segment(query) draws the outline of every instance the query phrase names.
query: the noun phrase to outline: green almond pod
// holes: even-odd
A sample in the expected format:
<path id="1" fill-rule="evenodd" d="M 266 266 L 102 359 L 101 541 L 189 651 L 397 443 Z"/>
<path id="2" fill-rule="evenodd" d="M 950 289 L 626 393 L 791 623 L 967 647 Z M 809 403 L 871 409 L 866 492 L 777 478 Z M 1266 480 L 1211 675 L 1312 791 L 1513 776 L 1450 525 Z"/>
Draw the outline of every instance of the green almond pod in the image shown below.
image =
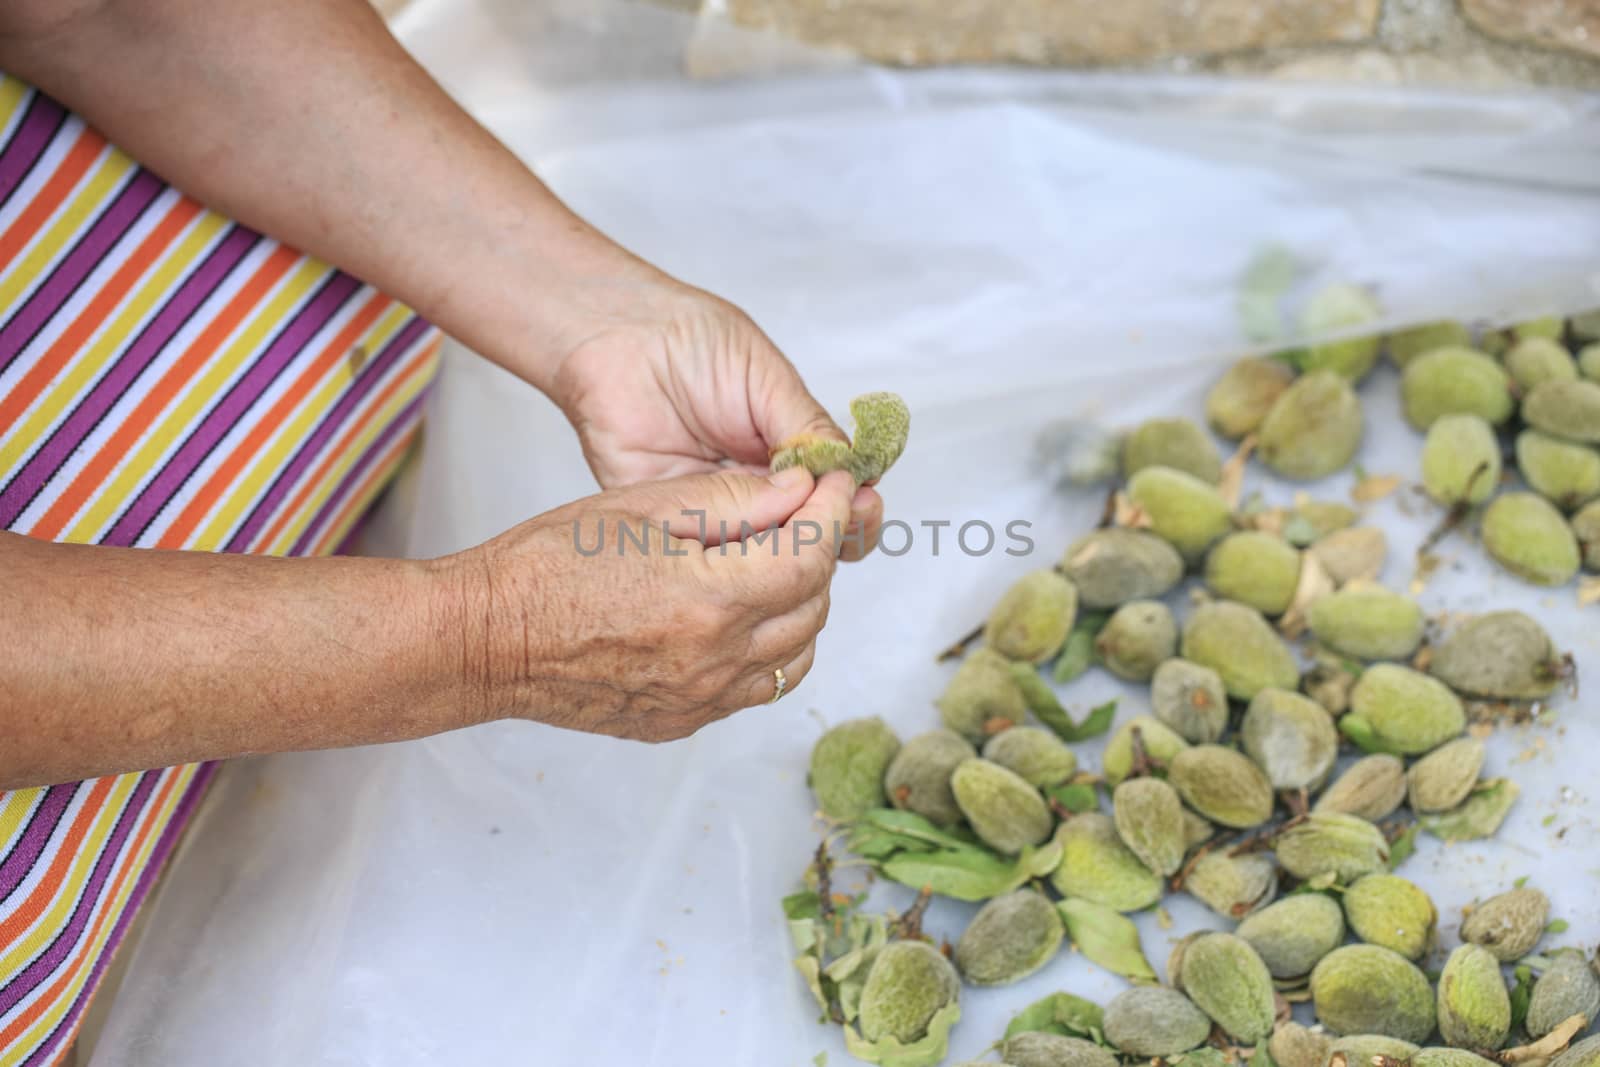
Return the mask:
<path id="1" fill-rule="evenodd" d="M 1401 1039 L 1414 1044 L 1425 1040 L 1434 1030 L 1436 1015 L 1434 992 L 1423 972 L 1401 955 L 1380 946 L 1365 944 L 1340 947 L 1327 955 L 1313 968 L 1310 987 L 1316 1018 L 1336 1034 L 1371 1034 Z"/>
<path id="2" fill-rule="evenodd" d="M 1234 921 L 1269 903 L 1277 893 L 1277 868 L 1270 856 L 1255 853 L 1232 856 L 1225 852 L 1208 852 L 1197 859 L 1184 880 L 1184 889 L 1219 915 Z"/>
<path id="3" fill-rule="evenodd" d="M 1393 874 L 1373 873 L 1356 880 L 1343 894 L 1343 906 L 1350 928 L 1362 941 L 1388 948 L 1413 961 L 1420 959 L 1433 945 L 1436 931 L 1437 913 L 1430 897 L 1412 882 Z"/>
<path id="4" fill-rule="evenodd" d="M 1200 1046 L 1208 1039 L 1212 1028 L 1211 1019 L 1182 993 L 1163 987 L 1136 987 L 1123 991 L 1106 1004 L 1104 1014 L 1104 1032 L 1107 1039 L 1124 1054 L 1147 1058 L 1175 1056 Z"/>
<path id="5" fill-rule="evenodd" d="M 946 1055 L 948 1029 L 959 1016 L 960 979 L 951 963 L 935 948 L 922 941 L 894 941 L 877 950 L 861 992 L 857 1020 L 858 1034 L 847 1026 L 846 1035 L 852 1054 L 869 1062 L 908 1067 L 938 1064 Z M 905 1051 L 931 1039 L 935 1039 L 921 1055 L 906 1056 Z"/>
<path id="6" fill-rule="evenodd" d="M 998 852 L 1009 855 L 1017 853 L 1027 846 L 1039 845 L 1050 836 L 1054 821 L 1039 791 L 1015 773 L 995 763 L 980 758 L 964 760 L 952 774 L 951 785 L 957 803 L 978 838 Z"/>
<path id="7" fill-rule="evenodd" d="M 1513 340 L 1523 340 L 1535 337 L 1540 337 L 1554 339 L 1559 338 L 1563 335 L 1565 324 L 1561 316 L 1549 315 L 1527 320 L 1514 324 L 1509 328 Z"/>
<path id="8" fill-rule="evenodd" d="M 1207 743 L 1217 741 L 1227 728 L 1229 715 L 1227 696 L 1217 671 L 1175 656 L 1159 665 L 1151 678 L 1151 705 L 1156 718 L 1190 743 Z"/>
<path id="9" fill-rule="evenodd" d="M 1367 668 L 1351 692 L 1351 715 L 1357 716 L 1367 726 L 1385 751 L 1400 755 L 1420 755 L 1461 734 L 1466 724 L 1465 712 L 1457 695 L 1436 679 L 1401 665 L 1382 663 Z"/>
<path id="10" fill-rule="evenodd" d="M 1212 548 L 1206 559 L 1205 583 L 1219 598 L 1243 603 L 1269 616 L 1280 615 L 1289 608 L 1299 583 L 1301 564 L 1301 553 L 1281 537 L 1258 531 L 1240 531 L 1227 535 Z"/>
<path id="11" fill-rule="evenodd" d="M 1551 1061 L 1548 1067 L 1600 1067 L 1600 1035 L 1595 1035 L 1574 1043 Z"/>
<path id="12" fill-rule="evenodd" d="M 1262 769 L 1274 789 L 1289 790 L 1309 788 L 1322 782 L 1331 770 L 1338 755 L 1339 736 L 1330 716 L 1322 706 L 1304 696 L 1287 690 L 1270 688 L 1261 690 L 1250 703 L 1239 727 L 1244 750 Z"/>
<path id="13" fill-rule="evenodd" d="M 1059 652 L 1072 628 L 1077 613 L 1077 590 L 1070 580 L 1054 570 L 1045 569 L 1031 572 L 1018 579 L 999 600 L 989 615 L 984 632 L 985 642 L 1008 659 L 1039 664 L 1046 662 Z"/>
<path id="14" fill-rule="evenodd" d="M 1033 889 L 1020 889 L 991 900 L 978 911 L 955 945 L 954 960 L 963 978 L 972 985 L 991 986 L 1011 984 L 1037 972 L 1055 955 L 1065 936 L 1065 925 L 1054 904 Z"/>
<path id="15" fill-rule="evenodd" d="M 1591 571 L 1600 570 L 1600 500 L 1584 507 L 1572 517 L 1571 526 L 1574 536 L 1580 547 L 1583 567 Z"/>
<path id="16" fill-rule="evenodd" d="M 1216 834 L 1216 829 L 1210 822 L 1199 815 L 1185 808 L 1183 812 L 1184 820 L 1186 853 L 1191 852 L 1199 846 L 1211 840 Z"/>
<path id="17" fill-rule="evenodd" d="M 1114 612 L 1095 640 L 1095 651 L 1100 660 L 1114 675 L 1133 681 L 1149 681 L 1157 667 L 1176 653 L 1178 639 L 1177 625 L 1170 610 L 1164 603 L 1154 600 L 1136 600 L 1123 605 Z"/>
<path id="18" fill-rule="evenodd" d="M 1579 341 L 1600 341 L 1600 307 L 1573 315 L 1568 319 L 1568 327 L 1572 336 Z"/>
<path id="19" fill-rule="evenodd" d="M 1410 808 L 1419 813 L 1443 812 L 1454 808 L 1463 802 L 1477 783 L 1485 760 L 1485 749 L 1482 742 L 1473 737 L 1463 737 L 1447 743 L 1417 761 L 1407 772 Z"/>
<path id="20" fill-rule="evenodd" d="M 852 462 L 852 452 L 849 444 L 837 440 L 817 438 L 801 438 L 786 443 L 772 455 L 771 470 L 775 473 L 794 467 L 803 467 L 817 477 L 839 470 L 849 470 Z"/>
<path id="21" fill-rule="evenodd" d="M 1299 319 L 1303 334 L 1314 336 L 1335 332 L 1346 333 L 1352 328 L 1370 325 L 1381 317 L 1381 308 L 1372 294 L 1364 288 L 1346 283 L 1335 283 L 1320 290 L 1312 296 Z M 1353 382 L 1359 382 L 1369 373 L 1376 362 L 1382 346 L 1382 335 L 1371 334 L 1320 343 L 1309 346 L 1300 362 L 1303 371 L 1330 370 Z"/>
<path id="22" fill-rule="evenodd" d="M 1273 1063 L 1280 1067 L 1327 1067 L 1332 1041 L 1328 1035 L 1320 1030 L 1314 1030 L 1292 1020 L 1278 1025 L 1268 1042 L 1267 1049 Z"/>
<path id="23" fill-rule="evenodd" d="M 1122 912 L 1133 912 L 1152 906 L 1162 898 L 1164 886 L 1161 876 L 1152 871 L 1123 842 L 1111 817 L 1096 811 L 1075 816 L 1060 826 L 1056 839 L 1062 848 L 1062 860 L 1051 876 L 1051 882 L 1062 895 L 1078 898 Z"/>
<path id="24" fill-rule="evenodd" d="M 1437 348 L 1452 347 L 1468 347 L 1471 342 L 1471 333 L 1465 325 L 1457 321 L 1445 320 L 1420 324 L 1389 335 L 1387 349 L 1391 360 L 1402 370 L 1415 358 Z"/>
<path id="25" fill-rule="evenodd" d="M 897 808 L 918 814 L 941 826 L 951 826 L 961 821 L 962 816 L 949 783 L 955 769 L 960 763 L 977 755 L 976 749 L 960 735 L 948 729 L 936 729 L 912 738 L 903 745 L 890 763 L 884 777 L 884 790 L 890 803 Z"/>
<path id="26" fill-rule="evenodd" d="M 1208 435 L 1194 422 L 1183 417 L 1152 418 L 1126 434 L 1122 441 L 1121 462 L 1124 480 L 1130 478 L 1139 471 L 1149 467 L 1162 466 L 1184 471 L 1203 481 L 1215 484 L 1220 480 L 1222 462 L 1216 446 Z"/>
<path id="27" fill-rule="evenodd" d="M 1418 822 L 1424 830 L 1444 841 L 1474 840 L 1494 836 L 1521 792 L 1515 781 L 1503 777 L 1482 781 L 1461 805 L 1447 812 L 1419 815 Z"/>
<path id="28" fill-rule="evenodd" d="M 1186 852 L 1185 827 L 1182 803 L 1176 792 L 1166 781 L 1147 777 L 1124 780 L 1113 791 L 1113 821 L 1123 843 L 1152 871 L 1163 876 L 1171 876 L 1181 867 Z"/>
<path id="29" fill-rule="evenodd" d="M 1274 845 L 1279 863 L 1294 876 L 1306 881 L 1330 875 L 1346 885 L 1365 875 L 1386 869 L 1389 852 L 1388 842 L 1378 827 L 1353 815 L 1329 812 L 1315 812 L 1298 824 L 1288 826 L 1277 837 Z"/>
<path id="30" fill-rule="evenodd" d="M 1310 605 L 1307 621 L 1320 644 L 1340 654 L 1366 660 L 1405 659 L 1415 652 L 1421 643 L 1426 621 L 1420 605 L 1412 598 L 1371 583 L 1359 583 L 1321 597 Z"/>
<path id="31" fill-rule="evenodd" d="M 1138 731 L 1142 747 L 1149 758 L 1164 765 L 1169 764 L 1176 755 L 1190 746 L 1183 738 L 1159 721 L 1149 716 L 1137 716 L 1117 729 L 1108 741 L 1102 757 L 1102 773 L 1107 783 L 1114 788 L 1131 774 L 1133 762 L 1132 740 L 1134 731 Z"/>
<path id="32" fill-rule="evenodd" d="M 1571 354 L 1557 341 L 1549 337 L 1529 337 L 1518 341 L 1504 354 L 1503 363 L 1519 390 L 1525 393 L 1548 381 L 1575 381 L 1579 377 L 1577 366 Z"/>
<path id="33" fill-rule="evenodd" d="M 1115 1055 L 1098 1045 L 1081 1038 L 1034 1031 L 1022 1033 L 1006 1039 L 1000 1043 L 999 1051 L 1007 1067 L 1119 1067 Z"/>
<path id="34" fill-rule="evenodd" d="M 1421 1050 L 1413 1043 L 1381 1035 L 1348 1035 L 1332 1040 L 1329 1051 L 1330 1060 L 1334 1054 L 1343 1054 L 1349 1067 L 1368 1067 L 1374 1063 L 1374 1057 L 1381 1056 L 1404 1063 Z"/>
<path id="35" fill-rule="evenodd" d="M 1063 558 L 1062 569 L 1077 587 L 1081 604 L 1085 607 L 1098 610 L 1114 608 L 1133 600 L 1157 598 L 1166 594 L 1183 579 L 1184 560 L 1171 544 L 1152 533 L 1137 529 L 1112 527 L 1095 531 L 1073 543 Z"/>
<path id="36" fill-rule="evenodd" d="M 1505 569 L 1529 582 L 1547 586 L 1560 586 L 1571 580 L 1580 568 L 1581 556 L 1576 536 L 1560 512 L 1543 497 L 1527 492 L 1515 492 L 1502 495 L 1493 501 L 1483 513 L 1480 535 L 1486 550 Z"/>
<path id="37" fill-rule="evenodd" d="M 1523 886 L 1495 896 L 1476 907 L 1462 923 L 1461 936 L 1464 941 L 1483 947 L 1499 960 L 1508 962 L 1522 958 L 1532 952 L 1542 937 L 1549 919 L 1550 903 L 1544 893 L 1535 888 Z"/>
<path id="38" fill-rule="evenodd" d="M 1265 774 L 1254 761 L 1232 749 L 1216 745 L 1201 745 L 1183 750 L 1172 759 L 1168 768 L 1168 779 L 1189 807 L 1211 821 L 1234 829 L 1246 829 L 1261 825 L 1271 817 L 1273 804 L 1273 789 Z"/>
<path id="39" fill-rule="evenodd" d="M 835 726 L 824 733 L 813 748 L 810 763 L 809 782 L 822 812 L 830 819 L 846 821 L 855 819 L 885 803 L 884 784 L 885 771 L 901 747 L 898 738 L 881 718 L 874 717 L 852 720 Z"/>
<path id="40" fill-rule="evenodd" d="M 1364 422 L 1360 401 L 1346 378 L 1329 370 L 1317 370 L 1300 377 L 1275 403 L 1260 426 L 1257 456 L 1272 470 L 1288 479 L 1307 480 L 1323 478 L 1348 466 L 1360 445 Z"/>
<path id="41" fill-rule="evenodd" d="M 1511 1022 L 1511 1006 L 1508 992 L 1497 958 L 1481 946 L 1469 943 L 1460 946 L 1452 952 L 1443 969 L 1438 986 L 1437 1017 L 1440 1034 L 1448 1045 L 1475 1050 L 1495 1051 L 1501 1047 L 1509 1033 Z"/>
<path id="42" fill-rule="evenodd" d="M 1354 525 L 1361 517 L 1361 513 L 1351 506 L 1335 501 L 1306 500 L 1296 505 L 1292 514 L 1290 524 L 1303 526 L 1305 531 L 1304 543 L 1309 543 Z M 1292 543 L 1303 543 L 1300 538 L 1290 537 Z"/>
<path id="43" fill-rule="evenodd" d="M 1525 397 L 1522 407 L 1523 418 L 1531 426 L 1554 436 L 1576 442 L 1592 444 L 1600 443 L 1600 384 L 1585 380 L 1572 381 L 1550 381 L 1536 387 Z"/>
<path id="44" fill-rule="evenodd" d="M 887 472 L 903 453 L 909 434 L 910 415 L 908 407 L 899 395 L 888 392 L 872 392 L 857 397 L 850 402 L 850 410 L 855 424 L 850 469 L 858 484 L 875 483 Z"/>
<path id="45" fill-rule="evenodd" d="M 1306 977 L 1321 959 L 1342 944 L 1345 934 L 1345 921 L 1340 905 L 1323 893 L 1301 893 L 1282 899 L 1246 917 L 1235 932 L 1255 949 L 1275 979 L 1296 980 Z"/>
<path id="46" fill-rule="evenodd" d="M 1354 815 L 1375 823 L 1389 816 L 1405 801 L 1408 786 L 1404 762 L 1392 755 L 1380 753 L 1363 757 L 1352 765 L 1320 794 L 1313 808 L 1317 812 L 1341 812 Z"/>
<path id="47" fill-rule="evenodd" d="M 1527 430 L 1518 436 L 1515 447 L 1519 472 L 1530 487 L 1563 510 L 1571 511 L 1600 495 L 1600 452 L 1591 446 L 1567 441 L 1535 430 Z"/>
<path id="48" fill-rule="evenodd" d="M 1464 695 L 1507 700 L 1539 700 L 1551 695 L 1567 676 L 1562 657 L 1549 635 L 1538 622 L 1522 612 L 1507 610 L 1478 615 L 1460 624 L 1435 645 L 1429 671 L 1448 686 Z"/>
<path id="49" fill-rule="evenodd" d="M 1461 504 L 1477 505 L 1488 499 L 1498 488 L 1502 473 L 1501 446 L 1490 424 L 1477 414 L 1447 414 L 1437 418 L 1428 429 L 1422 456 L 1422 476 L 1425 489 L 1434 500 L 1446 506 Z"/>
<path id="50" fill-rule="evenodd" d="M 1576 358 L 1581 377 L 1586 380 L 1593 381 L 1600 381 L 1600 342 L 1595 342 L 1586 345 L 1578 351 Z"/>
<path id="51" fill-rule="evenodd" d="M 1401 388 L 1403 409 L 1408 422 L 1419 431 L 1427 431 L 1438 418 L 1452 414 L 1474 414 L 1493 425 L 1501 425 L 1511 416 L 1515 407 L 1510 376 L 1499 363 L 1489 356 L 1469 348 L 1452 346 L 1432 350 L 1411 361 L 1403 371 Z"/>
<path id="52" fill-rule="evenodd" d="M 1431 1047 L 1418 1050 L 1409 1060 L 1409 1067 L 1497 1067 L 1499 1061 L 1490 1059 L 1464 1049 L 1444 1047 Z"/>
<path id="53" fill-rule="evenodd" d="M 1008 728 L 991 738 L 984 746 L 983 757 L 1016 773 L 1031 785 L 1041 789 L 1060 784 L 1073 777 L 1077 770 L 1076 754 L 1052 732 L 1031 725 Z"/>
<path id="54" fill-rule="evenodd" d="M 1136 474 L 1127 482 L 1127 493 L 1130 500 L 1149 517 L 1151 531 L 1173 546 L 1186 561 L 1198 561 L 1207 549 L 1232 528 L 1231 510 L 1215 486 L 1185 472 L 1166 467 L 1147 467 Z"/>
<path id="55" fill-rule="evenodd" d="M 936 703 L 940 711 L 943 725 L 976 745 L 1006 727 L 1023 724 L 1027 713 L 1024 696 L 1012 673 L 1010 661 L 991 648 L 983 647 L 968 654 Z"/>
<path id="56" fill-rule="evenodd" d="M 1267 1038 L 1274 1028 L 1276 1013 L 1275 994 L 1270 973 L 1256 951 L 1243 939 L 1228 933 L 1205 933 L 1187 945 L 1181 959 L 1182 988 L 1190 999 L 1227 1033 L 1242 1044 L 1253 1045 Z"/>
<path id="57" fill-rule="evenodd" d="M 1280 360 L 1258 357 L 1239 360 L 1229 368 L 1208 393 L 1205 406 L 1206 419 L 1213 430 L 1228 440 L 1238 440 L 1256 431 L 1277 399 L 1293 383 L 1295 376 L 1293 370 Z"/>
<path id="58" fill-rule="evenodd" d="M 1594 968 L 1581 952 L 1570 951 L 1556 954 L 1550 965 L 1535 982 L 1529 1002 L 1524 1026 L 1532 1038 L 1540 1038 L 1550 1033 L 1572 1016 L 1581 1015 L 1586 1021 L 1584 1030 L 1600 1016 L 1600 980 Z"/>
<path id="59" fill-rule="evenodd" d="M 1308 551 L 1321 565 L 1336 585 L 1343 585 L 1359 579 L 1375 579 L 1381 573 L 1387 558 L 1387 537 L 1380 528 L 1368 526 L 1361 526 L 1334 531 L 1314 541 Z"/>
<path id="60" fill-rule="evenodd" d="M 1182 658 L 1216 670 L 1230 697 L 1249 701 L 1263 688 L 1296 689 L 1299 682 L 1299 669 L 1292 652 L 1259 611 L 1233 601 L 1217 601 L 1198 607 L 1183 627 L 1181 645 Z"/>

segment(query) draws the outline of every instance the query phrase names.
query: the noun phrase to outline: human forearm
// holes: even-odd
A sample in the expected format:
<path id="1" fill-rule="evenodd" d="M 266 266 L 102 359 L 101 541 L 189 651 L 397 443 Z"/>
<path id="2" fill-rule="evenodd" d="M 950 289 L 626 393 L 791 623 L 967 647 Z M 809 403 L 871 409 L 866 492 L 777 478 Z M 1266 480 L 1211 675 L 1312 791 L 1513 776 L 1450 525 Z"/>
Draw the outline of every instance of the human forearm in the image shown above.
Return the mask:
<path id="1" fill-rule="evenodd" d="M 473 658 L 452 635 L 468 633 L 447 565 L 355 558 L 292 560 L 50 544 L 0 532 L 0 790 L 223 756 L 381 742 L 420 736 L 476 721 L 479 705 Z"/>
<path id="2" fill-rule="evenodd" d="M 339 266 L 411 305 L 477 350 L 547 391 L 556 363 L 579 342 L 619 321 L 666 317 L 660 305 L 677 299 L 678 287 L 576 218 L 508 151 L 459 109 L 395 42 L 366 0 L 9 0 L 0 3 L 0 65 L 30 80 L 82 114 L 118 144 L 172 183 L 228 215 Z"/>

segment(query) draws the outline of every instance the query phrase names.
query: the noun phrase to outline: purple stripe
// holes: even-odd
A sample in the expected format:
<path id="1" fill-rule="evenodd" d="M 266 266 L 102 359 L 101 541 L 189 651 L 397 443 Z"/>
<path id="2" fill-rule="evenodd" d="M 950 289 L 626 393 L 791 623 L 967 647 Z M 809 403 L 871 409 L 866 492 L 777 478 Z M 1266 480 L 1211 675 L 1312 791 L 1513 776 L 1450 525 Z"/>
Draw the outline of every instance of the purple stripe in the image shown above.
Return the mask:
<path id="1" fill-rule="evenodd" d="M 146 485 L 99 544 L 131 547 L 227 434 L 261 398 L 266 391 L 361 285 L 344 273 L 335 273 L 286 325 L 250 367 L 224 394 L 157 474 Z"/>
<path id="2" fill-rule="evenodd" d="M 227 543 L 222 551 L 243 552 L 261 532 L 268 520 L 350 414 L 375 387 L 394 363 L 430 326 L 421 317 L 414 317 L 380 354 L 365 365 L 356 379 L 301 446 L 292 460 L 278 476 L 262 500 L 258 502 L 240 528 Z"/>
<path id="3" fill-rule="evenodd" d="M 108 250 L 122 238 L 164 187 L 160 180 L 141 169 L 82 235 L 75 246 L 17 313 L 0 327 L 0 371 L 4 370 L 51 316 L 55 315 L 77 290 L 84 280 L 103 260 Z"/>
<path id="4" fill-rule="evenodd" d="M 42 94 L 35 91 L 29 110 L 0 151 L 0 206 L 4 205 L 20 186 L 24 178 L 37 162 L 65 118 L 65 111 L 59 104 Z"/>
<path id="5" fill-rule="evenodd" d="M 0 865 L 0 903 L 4 902 L 26 878 L 54 833 L 80 783 L 74 783 L 49 787 L 17 844 Z"/>
<path id="6" fill-rule="evenodd" d="M 112 367 L 0 492 L 0 528 L 9 528 L 76 449 L 212 293 L 260 238 L 253 232 L 236 226 L 217 244 L 204 263 L 191 274 Z"/>
<path id="7" fill-rule="evenodd" d="M 342 479 L 333 493 L 289 551 L 291 557 L 305 554 L 323 526 L 344 507 L 360 479 L 375 463 L 386 447 L 399 433 L 412 427 L 426 397 L 426 388 L 415 397 L 394 417 Z"/>
<path id="8" fill-rule="evenodd" d="M 99 853 L 89 880 L 84 887 L 68 924 L 56 934 L 49 947 L 0 988 L 0 1018 L 49 977 L 78 943 L 120 853 L 154 788 L 160 772 L 145 772 L 119 814 L 111 836 Z"/>
<path id="9" fill-rule="evenodd" d="M 96 958 L 89 977 L 69 1010 L 51 1033 L 25 1063 L 24 1067 L 32 1067 L 51 1061 L 64 1045 L 56 1040 L 69 1038 L 79 1018 L 126 934 L 127 930 L 159 876 L 168 857 L 180 838 L 220 764 L 212 762 L 201 765 L 162 832 L 148 862 L 141 871 L 126 906 L 117 919 L 103 951 Z"/>

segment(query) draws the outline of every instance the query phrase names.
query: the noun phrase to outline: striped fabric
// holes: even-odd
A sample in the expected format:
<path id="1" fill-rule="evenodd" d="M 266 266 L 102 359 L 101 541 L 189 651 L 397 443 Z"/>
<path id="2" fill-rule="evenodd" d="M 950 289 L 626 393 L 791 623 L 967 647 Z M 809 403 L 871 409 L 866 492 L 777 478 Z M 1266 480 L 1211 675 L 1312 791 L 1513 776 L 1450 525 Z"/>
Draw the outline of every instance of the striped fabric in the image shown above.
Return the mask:
<path id="1" fill-rule="evenodd" d="M 437 332 L 408 310 L 348 276 L 200 207 L 133 162 L 49 98 L 0 73 L 0 527 L 40 538 L 81 543 L 288 555 L 326 554 L 337 550 L 396 470 L 416 435 L 423 396 L 437 362 Z M 213 774 L 214 765 L 192 765 L 0 794 L 0 1067 L 54 1063 L 64 1056 L 99 977 Z"/>

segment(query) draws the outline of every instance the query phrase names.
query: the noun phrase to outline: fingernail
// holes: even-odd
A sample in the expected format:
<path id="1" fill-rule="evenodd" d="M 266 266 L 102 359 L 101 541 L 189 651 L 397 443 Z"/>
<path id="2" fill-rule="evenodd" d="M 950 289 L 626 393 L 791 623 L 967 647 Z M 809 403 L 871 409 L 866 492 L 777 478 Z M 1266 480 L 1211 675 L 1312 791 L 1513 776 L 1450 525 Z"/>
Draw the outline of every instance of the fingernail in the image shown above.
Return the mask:
<path id="1" fill-rule="evenodd" d="M 790 467 L 774 474 L 769 477 L 769 483 L 779 490 L 788 491 L 799 487 L 809 481 L 811 476 L 804 467 Z"/>

